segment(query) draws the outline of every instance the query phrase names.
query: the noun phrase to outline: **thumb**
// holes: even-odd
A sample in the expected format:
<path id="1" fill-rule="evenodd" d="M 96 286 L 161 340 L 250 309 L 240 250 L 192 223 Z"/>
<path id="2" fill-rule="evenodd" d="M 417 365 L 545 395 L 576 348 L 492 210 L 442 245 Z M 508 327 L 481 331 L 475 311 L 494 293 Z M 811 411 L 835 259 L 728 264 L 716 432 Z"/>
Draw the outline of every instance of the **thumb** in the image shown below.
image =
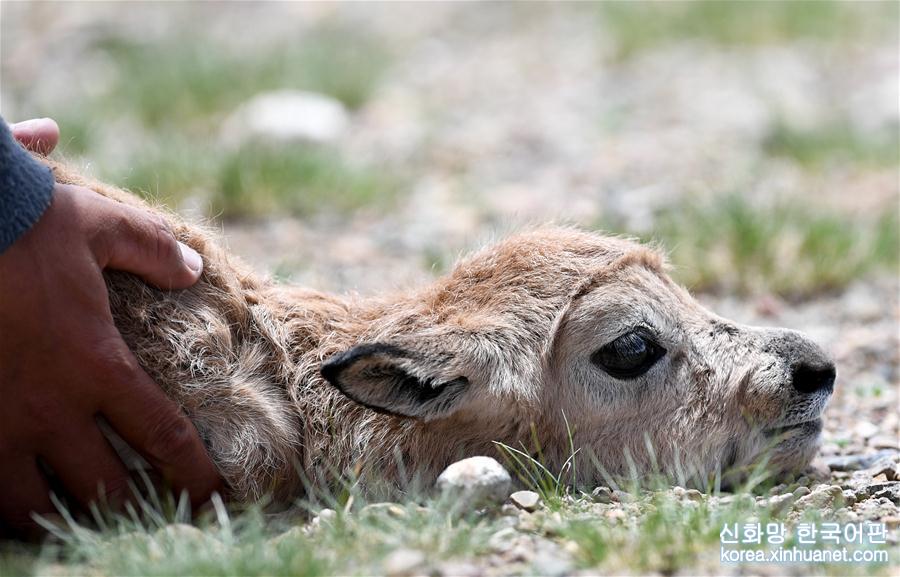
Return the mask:
<path id="1" fill-rule="evenodd" d="M 47 118 L 33 119 L 9 125 L 13 136 L 26 148 L 31 151 L 46 155 L 50 153 L 57 145 L 59 138 L 59 128 L 54 120 Z"/>
<path id="2" fill-rule="evenodd" d="M 169 225 L 162 217 L 122 204 L 111 202 L 105 208 L 116 213 L 113 217 L 116 225 L 103 227 L 98 258 L 101 267 L 129 272 L 141 277 L 147 282 L 163 290 L 183 289 L 194 285 L 203 271 L 203 260 L 195 250 L 177 240 Z"/>

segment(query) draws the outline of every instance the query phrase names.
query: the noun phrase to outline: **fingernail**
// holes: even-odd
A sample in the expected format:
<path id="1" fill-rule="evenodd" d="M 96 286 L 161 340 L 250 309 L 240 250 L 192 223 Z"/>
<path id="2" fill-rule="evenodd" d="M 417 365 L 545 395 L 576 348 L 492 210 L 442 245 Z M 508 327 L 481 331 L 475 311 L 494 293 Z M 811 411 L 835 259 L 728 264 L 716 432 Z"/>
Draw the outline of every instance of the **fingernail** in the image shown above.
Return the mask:
<path id="1" fill-rule="evenodd" d="M 194 250 L 188 246 L 180 242 L 178 242 L 184 263 L 194 272 L 201 272 L 203 268 L 203 262 L 201 256 Z"/>
<path id="2" fill-rule="evenodd" d="M 31 130 L 37 127 L 44 122 L 44 119 L 31 119 L 15 123 L 10 126 L 17 130 Z"/>

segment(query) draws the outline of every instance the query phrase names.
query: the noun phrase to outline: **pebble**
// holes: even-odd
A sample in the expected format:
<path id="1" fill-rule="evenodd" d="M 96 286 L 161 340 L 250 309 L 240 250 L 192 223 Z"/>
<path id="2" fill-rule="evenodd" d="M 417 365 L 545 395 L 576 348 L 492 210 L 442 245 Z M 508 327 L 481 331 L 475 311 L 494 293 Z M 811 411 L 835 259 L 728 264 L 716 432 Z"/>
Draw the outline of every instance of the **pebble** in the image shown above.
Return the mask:
<path id="1" fill-rule="evenodd" d="M 676 487 L 671 491 L 675 496 L 683 500 L 690 501 L 697 503 L 703 501 L 703 493 L 702 493 L 696 489 L 686 489 L 683 487 Z"/>
<path id="2" fill-rule="evenodd" d="M 615 498 L 611 489 L 604 486 L 598 486 L 591 492 L 590 497 L 595 503 L 608 504 L 614 502 Z"/>
<path id="3" fill-rule="evenodd" d="M 896 505 L 900 505 L 900 483 L 892 483 L 873 494 L 873 498 L 884 498 L 889 500 Z"/>
<path id="4" fill-rule="evenodd" d="M 900 450 L 900 440 L 896 437 L 881 435 L 877 435 L 868 439 L 867 444 L 871 447 L 877 449 L 887 449 Z"/>
<path id="5" fill-rule="evenodd" d="M 712 503 L 719 506 L 739 508 L 752 507 L 756 502 L 752 495 L 746 494 L 729 494 L 717 497 L 713 497 Z"/>
<path id="6" fill-rule="evenodd" d="M 520 561 L 530 562 L 534 557 L 535 552 L 532 544 L 529 539 L 521 539 L 516 542 L 516 545 L 504 554 L 505 560 Z"/>
<path id="7" fill-rule="evenodd" d="M 889 457 L 885 457 L 880 459 L 865 471 L 874 478 L 882 475 L 885 477 L 884 481 L 895 481 L 899 480 L 898 469 L 900 466 L 896 463 L 894 458 Z"/>
<path id="8" fill-rule="evenodd" d="M 519 508 L 514 505 L 509 503 L 504 503 L 500 509 L 500 514 L 504 516 L 515 517 L 519 516 Z"/>
<path id="9" fill-rule="evenodd" d="M 437 479 L 437 486 L 446 500 L 458 511 L 463 511 L 502 504 L 510 494 L 511 477 L 504 467 L 492 457 L 476 456 L 459 461 L 450 465 Z"/>
<path id="10" fill-rule="evenodd" d="M 316 528 L 320 527 L 324 523 L 329 523 L 335 520 L 337 516 L 336 511 L 328 508 L 324 508 L 312 519 L 310 523 L 311 527 Z"/>
<path id="11" fill-rule="evenodd" d="M 801 486 L 794 490 L 793 495 L 797 499 L 801 498 L 810 494 L 811 492 L 809 488 L 804 486 Z"/>
<path id="12" fill-rule="evenodd" d="M 820 510 L 829 509 L 833 509 L 835 505 L 840 505 L 843 498 L 843 489 L 839 486 L 832 485 L 832 486 L 822 484 L 817 486 L 808 494 L 797 499 L 794 508 L 798 510 L 815 509 Z"/>
<path id="13" fill-rule="evenodd" d="M 367 505 L 360 511 L 361 515 L 372 514 L 376 514 L 383 512 L 389 516 L 395 518 L 404 518 L 408 516 L 407 510 L 402 506 L 396 503 L 390 502 L 381 502 Z"/>
<path id="14" fill-rule="evenodd" d="M 861 454 L 833 457 L 826 457 L 821 460 L 833 471 L 854 471 L 869 468 L 882 458 L 894 456 L 898 455 L 898 452 L 893 450 L 883 450 L 873 453 Z"/>
<path id="15" fill-rule="evenodd" d="M 515 506 L 526 511 L 533 511 L 537 508 L 541 501 L 540 495 L 532 491 L 523 490 L 515 492 L 510 495 L 510 499 Z"/>
<path id="16" fill-rule="evenodd" d="M 422 551 L 411 549 L 402 548 L 392 551 L 385 559 L 383 565 L 385 574 L 389 576 L 404 576 L 413 574 L 414 571 L 425 563 L 426 557 Z"/>
<path id="17" fill-rule="evenodd" d="M 880 430 L 878 426 L 868 421 L 859 421 L 854 427 L 854 432 L 856 435 L 865 439 L 872 437 L 880 432 Z"/>
<path id="18" fill-rule="evenodd" d="M 776 495 L 768 499 L 767 502 L 772 511 L 777 514 L 790 508 L 797 498 L 793 493 L 785 493 L 787 494 Z"/>
<path id="19" fill-rule="evenodd" d="M 872 498 L 858 503 L 853 507 L 853 511 L 857 514 L 860 520 L 864 520 L 876 521 L 887 516 L 900 514 L 900 508 L 890 500 L 885 498 Z"/>
<path id="20" fill-rule="evenodd" d="M 870 483 L 857 488 L 855 494 L 858 501 L 864 500 L 874 496 L 881 491 L 892 488 L 890 486 L 900 486 L 900 482 L 886 482 L 882 483 Z"/>
<path id="21" fill-rule="evenodd" d="M 279 90 L 259 94 L 240 106 L 224 121 L 223 140 L 228 145 L 238 145 L 247 141 L 278 142 L 297 142 L 330 143 L 335 141 L 346 131 L 349 121 L 347 111 L 340 101 L 322 94 L 297 90 Z"/>

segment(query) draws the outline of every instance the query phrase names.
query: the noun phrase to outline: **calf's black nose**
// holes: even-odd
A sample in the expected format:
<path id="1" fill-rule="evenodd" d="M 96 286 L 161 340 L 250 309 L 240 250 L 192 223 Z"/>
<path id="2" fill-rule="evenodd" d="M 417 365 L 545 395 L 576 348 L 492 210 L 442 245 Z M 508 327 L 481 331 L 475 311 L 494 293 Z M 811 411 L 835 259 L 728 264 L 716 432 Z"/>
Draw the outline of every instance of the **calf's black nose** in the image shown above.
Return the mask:
<path id="1" fill-rule="evenodd" d="M 830 393 L 832 392 L 836 376 L 836 371 L 833 364 L 814 366 L 805 364 L 801 364 L 794 369 L 792 375 L 792 383 L 794 388 L 800 393 L 809 394 L 824 390 Z"/>

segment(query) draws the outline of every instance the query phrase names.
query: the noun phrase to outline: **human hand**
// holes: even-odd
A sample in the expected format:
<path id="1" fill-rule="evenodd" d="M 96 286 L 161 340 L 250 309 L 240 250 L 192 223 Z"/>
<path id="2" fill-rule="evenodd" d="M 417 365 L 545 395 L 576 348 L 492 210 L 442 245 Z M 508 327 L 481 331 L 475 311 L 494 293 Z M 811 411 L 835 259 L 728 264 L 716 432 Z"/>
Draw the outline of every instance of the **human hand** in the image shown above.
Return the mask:
<path id="1" fill-rule="evenodd" d="M 98 499 L 100 483 L 107 501 L 118 504 L 129 497 L 128 472 L 97 426 L 96 418 L 102 415 L 122 438 L 138 451 L 177 490 L 186 490 L 196 504 L 219 488 L 220 478 L 191 422 L 142 370 L 113 323 L 102 271 L 107 268 L 131 272 L 161 289 L 183 289 L 195 284 L 203 269 L 200 255 L 178 242 L 159 217 L 113 201 L 82 187 L 56 185 L 50 206 L 36 224 L 0 256 L 0 399 L 0 520 L 18 531 L 34 529 L 31 513 L 53 513 L 48 484 L 40 470 L 38 459 L 48 464 L 70 494 L 83 505 Z M 16 138 L 47 153 L 58 140 L 58 130 L 52 121 L 36 121 L 22 130 L 19 125 L 10 126 Z"/>
<path id="2" fill-rule="evenodd" d="M 28 120 L 10 125 L 10 129 L 16 139 L 28 150 L 45 155 L 49 154 L 57 145 L 59 138 L 59 130 L 58 126 L 54 120 L 46 118 Z"/>

